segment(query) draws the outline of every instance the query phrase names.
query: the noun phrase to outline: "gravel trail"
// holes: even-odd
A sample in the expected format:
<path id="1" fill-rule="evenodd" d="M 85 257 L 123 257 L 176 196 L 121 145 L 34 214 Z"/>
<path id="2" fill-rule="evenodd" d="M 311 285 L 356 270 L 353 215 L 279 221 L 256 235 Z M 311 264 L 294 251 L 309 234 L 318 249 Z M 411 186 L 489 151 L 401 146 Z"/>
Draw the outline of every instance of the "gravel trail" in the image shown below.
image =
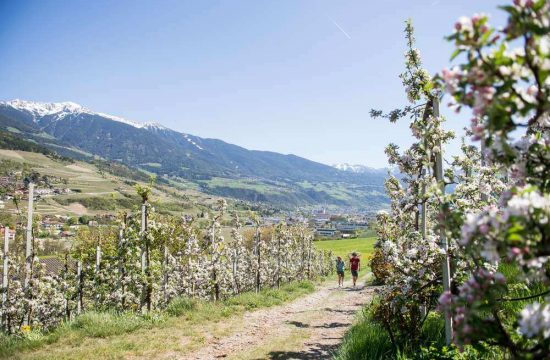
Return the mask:
<path id="1" fill-rule="evenodd" d="M 204 360 L 221 359 L 329 359 L 341 342 L 346 331 L 351 325 L 355 316 L 371 298 L 372 288 L 361 285 L 354 289 L 349 286 L 337 288 L 333 282 L 322 286 L 315 292 L 287 304 L 246 313 L 238 321 L 238 325 L 229 326 L 235 329 L 226 336 L 219 338 L 208 338 L 200 350 L 185 355 L 182 359 Z"/>

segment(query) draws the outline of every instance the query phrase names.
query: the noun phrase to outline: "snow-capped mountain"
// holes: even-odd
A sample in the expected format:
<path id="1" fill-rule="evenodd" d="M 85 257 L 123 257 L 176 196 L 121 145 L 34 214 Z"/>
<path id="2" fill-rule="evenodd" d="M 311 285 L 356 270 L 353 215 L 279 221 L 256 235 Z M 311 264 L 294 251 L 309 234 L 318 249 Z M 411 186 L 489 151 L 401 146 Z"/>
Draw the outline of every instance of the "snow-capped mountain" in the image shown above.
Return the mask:
<path id="1" fill-rule="evenodd" d="M 22 142 L 38 143 L 64 156 L 82 159 L 97 157 L 118 161 L 130 166 L 144 169 L 161 175 L 189 179 L 207 192 L 258 201 L 269 199 L 274 201 L 297 204 L 323 202 L 342 205 L 359 204 L 369 201 L 380 203 L 387 201 L 383 186 L 385 174 L 373 169 L 364 172 L 355 167 L 355 171 L 345 171 L 293 155 L 285 155 L 267 151 L 250 150 L 215 139 L 204 138 L 172 130 L 157 123 L 140 123 L 89 109 L 73 102 L 45 103 L 20 100 L 0 101 L 0 133 L 12 139 L 16 137 Z M 250 188 L 238 188 L 208 183 L 214 178 L 239 179 L 258 182 L 280 188 L 282 192 L 272 195 L 260 192 Z M 337 183 L 354 192 L 353 201 L 343 200 L 326 192 L 303 187 L 304 181 L 310 184 Z"/>
<path id="2" fill-rule="evenodd" d="M 95 115 L 132 126 L 136 128 L 145 128 L 161 130 L 166 129 L 165 127 L 160 124 L 153 122 L 149 122 L 141 123 L 125 119 L 120 117 L 98 112 L 94 112 L 87 108 L 73 102 L 62 102 L 56 103 L 38 102 L 15 99 L 10 101 L 0 101 L 0 107 L 10 108 L 27 114 L 32 117 L 34 122 L 39 122 L 46 117 L 50 117 L 50 120 L 60 120 L 68 116 L 77 116 L 81 114 Z"/>
<path id="3" fill-rule="evenodd" d="M 357 164 L 342 163 L 340 164 L 333 164 L 332 166 L 338 170 L 350 172 L 358 174 L 375 173 L 383 173 L 383 174 L 387 173 L 387 169 L 383 168 L 379 169 Z"/>

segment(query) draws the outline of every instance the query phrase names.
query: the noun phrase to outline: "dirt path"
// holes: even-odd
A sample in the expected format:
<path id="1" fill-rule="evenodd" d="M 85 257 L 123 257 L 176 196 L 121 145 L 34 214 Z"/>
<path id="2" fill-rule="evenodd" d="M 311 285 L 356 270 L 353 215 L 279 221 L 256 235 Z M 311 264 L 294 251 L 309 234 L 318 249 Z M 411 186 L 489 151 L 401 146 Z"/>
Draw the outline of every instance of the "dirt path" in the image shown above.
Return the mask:
<path id="1" fill-rule="evenodd" d="M 185 355 L 185 359 L 203 360 L 212 359 L 329 359 L 340 343 L 346 331 L 352 323 L 356 312 L 360 310 L 369 300 L 372 290 L 361 285 L 354 289 L 350 287 L 338 288 L 332 282 L 323 286 L 316 292 L 287 304 L 244 314 L 237 324 L 229 325 L 232 329 L 227 337 L 207 339 L 199 351 Z"/>

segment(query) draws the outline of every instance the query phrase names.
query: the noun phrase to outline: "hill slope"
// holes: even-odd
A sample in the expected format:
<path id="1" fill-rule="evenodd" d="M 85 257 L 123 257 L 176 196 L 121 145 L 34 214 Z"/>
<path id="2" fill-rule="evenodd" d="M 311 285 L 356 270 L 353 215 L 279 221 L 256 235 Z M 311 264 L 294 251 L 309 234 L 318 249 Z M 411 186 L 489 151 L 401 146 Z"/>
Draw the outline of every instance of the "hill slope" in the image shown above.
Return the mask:
<path id="1" fill-rule="evenodd" d="M 205 192 L 255 201 L 270 202 L 289 206 L 324 203 L 342 206 L 377 207 L 386 202 L 383 187 L 384 175 L 377 172 L 359 173 L 341 170 L 293 155 L 285 155 L 272 152 L 250 150 L 215 139 L 207 139 L 175 131 L 154 123 L 141 124 L 110 115 L 95 112 L 74 103 L 43 103 L 15 100 L 0 103 L 0 128 L 13 135 L 28 139 L 54 150 L 61 155 L 82 159 L 96 157 L 119 161 L 130 166 L 144 169 L 175 181 L 194 181 Z"/>

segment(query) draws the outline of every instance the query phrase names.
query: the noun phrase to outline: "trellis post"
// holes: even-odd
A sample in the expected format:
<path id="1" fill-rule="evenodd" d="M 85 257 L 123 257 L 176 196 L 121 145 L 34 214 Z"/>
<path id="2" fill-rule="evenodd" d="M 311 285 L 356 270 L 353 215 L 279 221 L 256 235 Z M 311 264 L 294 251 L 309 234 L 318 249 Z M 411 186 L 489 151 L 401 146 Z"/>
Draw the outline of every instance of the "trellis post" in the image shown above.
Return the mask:
<path id="1" fill-rule="evenodd" d="M 8 273 L 9 251 L 9 241 L 10 231 L 8 225 L 4 229 L 5 231 L 3 253 L 3 262 L 2 285 L 2 326 L 6 323 L 7 319 L 6 312 L 6 305 L 8 297 Z"/>
<path id="2" fill-rule="evenodd" d="M 30 282 L 32 267 L 33 258 L 32 239 L 33 213 L 34 184 L 31 180 L 28 186 L 28 208 L 27 217 L 26 240 L 26 244 L 25 257 L 26 261 L 25 270 L 24 287 L 26 291 Z"/>
<path id="3" fill-rule="evenodd" d="M 98 230 L 98 240 L 96 246 L 96 251 L 95 272 L 95 282 L 96 286 L 100 285 L 99 277 L 102 252 L 101 254 L 101 236 L 99 233 L 99 228 Z M 101 292 L 97 291 L 96 296 L 96 306 L 99 306 L 100 298 L 100 293 Z"/>
<path id="4" fill-rule="evenodd" d="M 168 280 L 169 276 L 168 273 L 169 257 L 169 253 L 168 244 L 166 243 L 164 244 L 163 265 L 163 291 L 164 301 L 166 305 L 168 302 Z"/>
<path id="5" fill-rule="evenodd" d="M 307 244 L 307 248 L 308 252 L 307 257 L 307 275 L 308 279 L 311 279 L 311 245 L 312 247 L 311 238 L 307 235 L 305 235 L 305 240 Z"/>
<path id="6" fill-rule="evenodd" d="M 280 288 L 281 276 L 280 274 L 281 270 L 281 235 L 282 235 L 279 231 L 276 236 L 277 236 L 277 247 L 278 245 L 277 254 L 277 286 L 278 290 Z"/>
<path id="7" fill-rule="evenodd" d="M 422 186 L 422 195 L 421 216 L 421 230 L 422 238 L 426 240 L 427 230 L 427 201 L 425 200 L 426 186 L 424 183 Z M 423 182 L 425 177 L 426 171 L 424 168 L 422 171 L 422 176 Z"/>
<path id="8" fill-rule="evenodd" d="M 65 255 L 64 271 L 63 276 L 64 284 L 63 288 L 64 296 L 64 303 L 66 318 L 71 321 L 71 312 L 69 306 L 68 292 L 67 277 L 69 273 L 69 255 L 67 252 Z"/>
<path id="9" fill-rule="evenodd" d="M 82 261 L 79 259 L 77 262 L 77 308 L 76 310 L 77 314 L 80 314 L 82 310 Z"/>
<path id="10" fill-rule="evenodd" d="M 443 287 L 445 292 L 450 292 L 450 267 L 448 251 L 448 245 L 444 227 L 440 227 L 440 246 L 444 253 L 444 257 L 442 265 Z M 445 192 L 445 184 L 443 176 L 443 153 L 442 144 L 439 142 L 439 150 L 436 154 L 436 178 L 441 187 L 441 190 L 444 195 Z M 453 327 L 451 314 L 449 312 L 445 312 L 445 331 L 446 343 L 450 346 L 453 336 Z M 433 100 L 433 116 L 437 118 L 439 115 L 439 99 L 436 95 Z"/>
<path id="11" fill-rule="evenodd" d="M 148 225 L 147 220 L 147 202 L 143 202 L 141 209 L 141 226 L 142 240 L 141 260 L 142 272 L 145 276 L 145 280 L 142 297 L 142 312 L 144 310 L 143 306 L 146 305 L 146 310 L 149 311 L 151 310 L 151 295 L 152 289 L 150 283 L 149 255 L 149 242 L 147 234 Z"/>
<path id="12" fill-rule="evenodd" d="M 143 203 L 141 207 L 141 231 L 143 242 L 142 240 L 141 255 L 141 266 L 142 272 L 146 272 L 147 265 L 146 260 L 146 249 L 147 247 L 145 243 L 146 241 L 146 237 L 145 233 L 147 230 L 147 207 L 146 203 Z"/>
<path id="13" fill-rule="evenodd" d="M 124 216 L 124 220 L 119 230 L 118 241 L 118 260 L 117 258 L 118 264 L 118 287 L 121 292 L 121 307 L 124 308 L 125 304 L 125 299 L 124 276 L 124 262 L 123 264 L 124 256 L 124 248 L 123 250 L 124 242 L 124 231 L 126 219 L 126 216 Z"/>
<path id="14" fill-rule="evenodd" d="M 261 233 L 259 225 L 258 225 L 256 229 L 256 243 L 257 259 L 257 263 L 256 284 L 256 290 L 257 294 L 260 291 L 261 287 L 261 272 L 260 274 L 261 266 Z"/>
<path id="15" fill-rule="evenodd" d="M 234 248 L 233 251 L 232 271 L 233 283 L 234 290 L 234 294 L 238 294 L 239 292 L 238 288 L 237 273 L 238 256 L 238 252 L 237 248 Z"/>

